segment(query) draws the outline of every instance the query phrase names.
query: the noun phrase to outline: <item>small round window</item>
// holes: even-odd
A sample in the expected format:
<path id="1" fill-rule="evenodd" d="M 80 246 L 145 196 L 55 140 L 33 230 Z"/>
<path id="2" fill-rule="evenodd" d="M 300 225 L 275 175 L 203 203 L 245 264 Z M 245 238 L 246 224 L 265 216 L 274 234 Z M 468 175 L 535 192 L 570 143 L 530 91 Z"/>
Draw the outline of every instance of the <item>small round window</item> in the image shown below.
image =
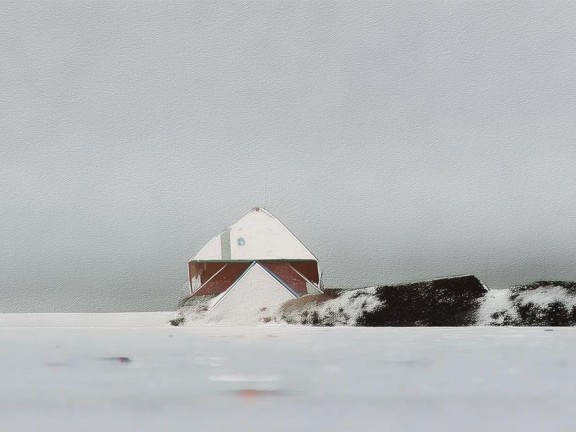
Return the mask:
<path id="1" fill-rule="evenodd" d="M 241 237 L 237 239 L 237 245 L 240 246 L 244 246 L 245 244 L 245 239 Z"/>

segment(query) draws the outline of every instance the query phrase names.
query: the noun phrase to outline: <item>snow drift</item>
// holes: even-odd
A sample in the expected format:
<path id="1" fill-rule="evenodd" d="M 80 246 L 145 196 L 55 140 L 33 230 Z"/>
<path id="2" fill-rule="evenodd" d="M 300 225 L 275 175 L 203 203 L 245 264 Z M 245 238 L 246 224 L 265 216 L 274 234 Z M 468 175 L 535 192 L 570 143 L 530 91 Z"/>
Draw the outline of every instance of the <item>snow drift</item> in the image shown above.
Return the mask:
<path id="1" fill-rule="evenodd" d="M 275 320 L 292 324 L 317 325 L 324 326 L 345 325 L 356 326 L 364 314 L 372 313 L 382 306 L 376 295 L 376 288 L 358 289 L 338 292 L 327 292 L 317 295 L 310 295 L 285 302 L 280 308 Z"/>
<path id="2" fill-rule="evenodd" d="M 318 326 L 494 326 L 576 326 L 576 282 L 554 281 L 540 281 L 505 289 L 489 290 L 474 276 L 469 275 L 396 285 L 389 285 L 347 290 L 327 290 L 321 294 L 308 295 L 287 301 L 276 311 L 266 310 L 266 319 L 255 319 L 260 323 L 271 322 Z M 214 295 L 188 299 L 180 311 L 180 317 L 188 324 L 208 322 L 205 314 L 218 299 Z M 228 320 L 235 320 L 231 315 Z"/>
<path id="3" fill-rule="evenodd" d="M 475 276 L 468 275 L 407 284 L 381 286 L 336 292 L 332 294 L 332 299 L 329 295 L 319 296 L 306 296 L 300 299 L 287 302 L 281 307 L 277 317 L 278 321 L 296 324 L 305 324 L 327 326 L 340 325 L 363 326 L 457 326 L 474 325 L 476 317 L 476 312 L 487 289 Z"/>
<path id="4" fill-rule="evenodd" d="M 365 288 L 318 296 L 308 296 L 284 304 L 276 317 L 278 321 L 294 324 L 329 326 L 339 325 L 360 326 L 469 326 L 473 325 L 506 326 L 576 326 L 576 282 L 554 281 L 540 281 L 525 285 L 514 286 L 508 289 L 489 290 L 473 275 L 408 284 Z"/>
<path id="5" fill-rule="evenodd" d="M 515 326 L 576 326 L 576 282 L 556 281 L 539 281 L 530 284 L 514 286 L 504 290 L 492 290 L 485 297 L 479 310 L 477 323 L 480 325 Z"/>

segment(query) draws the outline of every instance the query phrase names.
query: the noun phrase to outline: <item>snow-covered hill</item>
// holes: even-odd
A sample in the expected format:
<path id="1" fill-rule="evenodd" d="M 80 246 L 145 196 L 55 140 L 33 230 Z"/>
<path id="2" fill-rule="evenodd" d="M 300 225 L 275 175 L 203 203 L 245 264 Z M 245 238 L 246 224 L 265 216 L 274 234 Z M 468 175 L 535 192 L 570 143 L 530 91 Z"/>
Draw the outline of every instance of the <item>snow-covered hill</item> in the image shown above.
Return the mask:
<path id="1" fill-rule="evenodd" d="M 525 285 L 519 285 L 503 290 L 491 290 L 484 298 L 478 313 L 477 324 L 482 325 L 544 326 L 576 326 L 576 282 L 554 281 L 540 281 Z"/>
<path id="2" fill-rule="evenodd" d="M 488 289 L 474 276 L 459 276 L 422 282 L 382 286 L 345 291 L 329 296 L 309 296 L 285 303 L 277 315 L 277 320 L 290 323 L 328 326 L 337 325 L 368 326 L 455 326 L 472 325 L 475 321 L 475 313 Z M 308 297 L 310 301 L 303 301 Z"/>
<path id="3" fill-rule="evenodd" d="M 382 303 L 376 296 L 376 287 L 343 291 L 339 293 L 327 293 L 316 295 L 310 295 L 288 301 L 282 305 L 276 316 L 276 321 L 297 324 L 325 326 L 347 325 L 352 326 L 358 325 L 360 319 L 367 313 L 372 313 L 382 307 Z"/>
<path id="4" fill-rule="evenodd" d="M 277 311 L 267 310 L 264 318 L 255 316 L 254 323 L 275 322 L 293 324 L 319 326 L 465 326 L 481 325 L 502 326 L 576 326 L 576 282 L 544 281 L 497 290 L 489 290 L 474 276 L 459 276 L 414 283 L 380 286 L 349 290 L 327 290 L 324 294 L 310 295 L 287 301 Z M 190 298 L 179 312 L 183 324 L 192 325 L 214 322 L 204 318 L 204 314 L 215 300 L 214 296 Z M 233 322 L 235 317 L 229 317 L 225 323 Z"/>
<path id="5" fill-rule="evenodd" d="M 330 295 L 308 296 L 288 302 L 282 306 L 276 317 L 277 321 L 297 324 L 327 326 L 341 325 L 356 326 L 468 326 L 472 325 L 511 326 L 576 326 L 576 282 L 542 281 L 500 290 L 489 290 L 473 275 L 409 284 L 366 288 L 346 291 Z"/>

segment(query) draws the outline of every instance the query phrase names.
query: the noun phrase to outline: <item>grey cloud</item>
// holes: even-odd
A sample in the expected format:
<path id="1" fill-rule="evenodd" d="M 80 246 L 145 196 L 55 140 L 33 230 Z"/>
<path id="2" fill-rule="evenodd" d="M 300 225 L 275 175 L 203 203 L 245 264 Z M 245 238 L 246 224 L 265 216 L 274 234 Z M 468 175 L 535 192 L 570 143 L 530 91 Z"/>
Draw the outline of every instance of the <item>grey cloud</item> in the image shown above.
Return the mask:
<path id="1" fill-rule="evenodd" d="M 357 286 L 472 272 L 493 287 L 544 278 L 574 279 L 576 153 L 574 112 L 576 104 L 576 6 L 570 2 L 283 2 L 37 2 L 3 2 L 0 25 L 0 232 L 4 244 L 0 254 L 0 289 L 3 311 L 106 310 L 148 310 L 174 307 L 186 276 L 186 261 L 213 236 L 253 206 L 265 205 L 294 231 L 321 261 L 327 286 Z"/>

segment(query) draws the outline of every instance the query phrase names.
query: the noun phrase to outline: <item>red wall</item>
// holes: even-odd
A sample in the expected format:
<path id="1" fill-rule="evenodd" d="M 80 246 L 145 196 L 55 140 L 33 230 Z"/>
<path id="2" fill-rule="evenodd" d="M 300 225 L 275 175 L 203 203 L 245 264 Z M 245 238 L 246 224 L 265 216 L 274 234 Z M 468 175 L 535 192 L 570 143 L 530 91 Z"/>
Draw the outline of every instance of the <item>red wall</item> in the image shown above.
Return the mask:
<path id="1" fill-rule="evenodd" d="M 225 265 L 224 269 L 218 273 L 210 280 L 202 274 L 201 279 L 204 286 L 194 293 L 194 295 L 208 295 L 219 294 L 223 292 L 233 284 L 238 278 L 248 267 L 251 264 L 247 262 L 233 262 L 231 263 L 224 263 Z M 208 268 L 212 269 L 206 274 L 214 275 L 213 268 L 216 268 L 216 264 L 218 264 L 221 269 L 224 264 L 220 263 L 208 263 Z"/>
<path id="2" fill-rule="evenodd" d="M 273 273 L 287 285 L 292 288 L 295 292 L 302 295 L 307 293 L 306 281 L 286 262 L 262 262 L 261 264 L 268 269 Z"/>
<path id="3" fill-rule="evenodd" d="M 249 266 L 252 262 L 228 262 L 217 261 L 213 262 L 189 262 L 189 274 L 191 279 L 196 275 L 200 275 L 201 288 L 193 294 L 195 295 L 209 295 L 220 294 L 230 287 Z M 319 279 L 317 264 L 315 261 L 290 261 L 272 260 L 270 261 L 260 261 L 260 263 L 273 273 L 281 280 L 290 287 L 297 293 L 302 295 L 307 293 L 306 282 L 294 269 L 301 273 L 305 278 L 318 285 Z"/>
<path id="4" fill-rule="evenodd" d="M 310 281 L 318 284 L 319 282 L 318 265 L 316 261 L 291 261 L 290 264 Z"/>

